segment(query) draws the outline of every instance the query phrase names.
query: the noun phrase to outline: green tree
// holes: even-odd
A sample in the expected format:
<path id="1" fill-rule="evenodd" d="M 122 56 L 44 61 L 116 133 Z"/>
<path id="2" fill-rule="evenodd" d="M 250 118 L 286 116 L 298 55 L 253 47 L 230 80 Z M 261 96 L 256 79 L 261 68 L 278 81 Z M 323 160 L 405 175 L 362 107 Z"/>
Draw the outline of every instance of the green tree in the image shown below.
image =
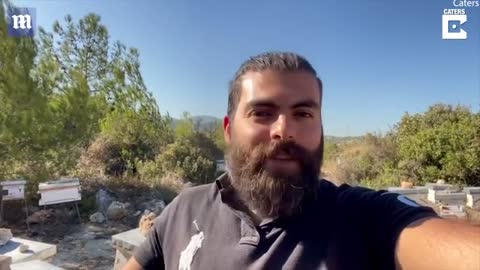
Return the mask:
<path id="1" fill-rule="evenodd" d="M 399 166 L 405 176 L 407 175 L 421 183 L 434 180 L 440 178 L 452 183 L 475 185 L 480 184 L 480 113 L 473 113 L 470 109 L 463 106 L 454 106 L 442 104 L 436 104 L 423 114 L 405 115 L 397 126 L 399 147 Z"/>
<path id="2" fill-rule="evenodd" d="M 196 132 L 194 122 L 192 117 L 190 113 L 188 112 L 184 112 L 181 119 L 177 121 L 176 125 L 175 126 L 175 138 L 178 139 L 192 137 L 195 132 Z"/>
<path id="3" fill-rule="evenodd" d="M 171 127 L 171 118 L 160 114 L 158 106 L 151 93 L 147 91 L 140 72 L 139 52 L 118 42 L 110 44 L 107 28 L 100 23 L 100 17 L 94 14 L 89 14 L 75 23 L 71 16 L 66 16 L 63 25 L 58 21 L 54 23 L 52 32 L 39 28 L 38 41 L 28 37 L 15 38 L 7 35 L 4 6 L 2 1 L 0 9 L 0 168 L 4 177 L 13 177 L 17 175 L 35 178 L 42 181 L 52 177 L 71 173 L 80 156 L 97 137 L 107 138 L 105 145 L 111 153 L 104 154 L 110 160 L 116 160 L 124 170 L 134 171 L 137 160 L 152 159 L 164 148 L 174 140 L 174 133 Z M 109 167 L 114 168 L 118 163 Z"/>
<path id="4" fill-rule="evenodd" d="M 222 121 L 217 121 L 214 126 L 214 128 L 207 133 L 210 139 L 211 138 L 212 139 L 218 149 L 220 149 L 223 153 L 226 149 L 226 144 L 224 136 L 224 130 Z"/>
<path id="5" fill-rule="evenodd" d="M 147 90 L 140 72 L 139 51 L 133 48 L 128 48 L 118 41 L 110 45 L 107 28 L 102 24 L 99 15 L 89 14 L 76 22 L 68 14 L 63 24 L 55 22 L 51 33 L 41 28 L 39 32 L 39 42 L 40 54 L 35 75 L 42 88 L 49 92 L 55 123 L 62 123 L 56 128 L 57 148 L 52 152 L 57 154 L 57 160 L 69 160 L 58 153 L 69 152 L 70 160 L 75 161 L 97 135 L 111 138 L 112 152 L 111 159 L 120 162 L 111 168 L 122 168 L 120 172 L 113 169 L 112 174 L 118 175 L 124 172 L 134 172 L 136 160 L 152 159 L 165 146 L 173 141 L 173 132 L 170 127 L 171 121 L 170 117 L 161 115 L 157 104 L 151 93 Z M 63 167 L 72 167 L 70 162 Z"/>
<path id="6" fill-rule="evenodd" d="M 41 123 L 49 122 L 47 110 L 47 98 L 45 93 L 40 91 L 36 86 L 36 82 L 31 76 L 31 72 L 35 64 L 35 58 L 37 54 L 37 47 L 33 38 L 29 37 L 12 37 L 7 34 L 7 26 L 4 6 L 8 8 L 12 7 L 8 1 L 5 6 L 0 0 L 0 164 L 1 178 L 8 178 L 23 175 L 40 163 L 39 156 L 44 150 L 43 146 L 48 137 L 49 127 Z M 23 164 L 18 164 L 18 160 L 24 160 Z"/>

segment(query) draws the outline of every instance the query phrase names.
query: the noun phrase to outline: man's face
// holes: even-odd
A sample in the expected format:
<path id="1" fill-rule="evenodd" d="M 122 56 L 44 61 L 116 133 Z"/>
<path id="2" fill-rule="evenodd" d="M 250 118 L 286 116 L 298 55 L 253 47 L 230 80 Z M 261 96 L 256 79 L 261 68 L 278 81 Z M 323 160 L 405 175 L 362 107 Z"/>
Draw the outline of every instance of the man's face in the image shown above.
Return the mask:
<path id="1" fill-rule="evenodd" d="M 290 216 L 297 212 L 305 195 L 312 192 L 314 183 L 318 178 L 323 151 L 323 144 L 320 102 L 321 98 L 319 86 L 315 76 L 305 71 L 291 72 L 262 71 L 246 73 L 243 78 L 241 95 L 233 119 L 225 118 L 224 124 L 227 147 L 227 163 L 232 179 L 232 185 L 248 206 L 263 216 Z"/>

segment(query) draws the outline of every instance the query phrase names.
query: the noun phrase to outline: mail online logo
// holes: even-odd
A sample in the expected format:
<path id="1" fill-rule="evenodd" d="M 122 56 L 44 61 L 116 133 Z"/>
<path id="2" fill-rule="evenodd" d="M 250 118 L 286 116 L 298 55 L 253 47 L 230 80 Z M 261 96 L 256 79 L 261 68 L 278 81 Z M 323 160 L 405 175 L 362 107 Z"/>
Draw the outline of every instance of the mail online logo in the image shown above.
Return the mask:
<path id="1" fill-rule="evenodd" d="M 467 21 L 467 15 L 465 14 L 449 15 L 451 14 L 443 14 L 442 17 L 442 39 L 447 39 L 462 40 L 467 39 L 467 33 L 466 31 L 462 29 L 462 25 Z"/>
<path id="2" fill-rule="evenodd" d="M 35 8 L 25 8 L 9 7 L 7 13 L 8 31 L 8 35 L 18 37 L 25 36 L 34 36 L 36 27 L 36 12 Z"/>

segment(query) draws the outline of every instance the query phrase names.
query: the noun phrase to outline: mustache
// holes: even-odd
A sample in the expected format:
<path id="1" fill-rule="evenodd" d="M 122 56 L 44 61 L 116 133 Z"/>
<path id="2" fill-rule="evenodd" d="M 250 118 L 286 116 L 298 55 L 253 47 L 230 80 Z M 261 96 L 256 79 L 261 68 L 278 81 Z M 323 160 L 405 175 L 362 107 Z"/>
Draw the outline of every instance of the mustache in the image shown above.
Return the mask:
<path id="1" fill-rule="evenodd" d="M 274 158 L 278 155 L 283 154 L 287 155 L 292 159 L 305 164 L 309 161 L 308 158 L 311 155 L 307 149 L 298 144 L 293 141 L 289 140 L 279 140 L 271 143 L 260 144 L 254 147 L 251 151 L 252 155 L 249 157 L 245 157 L 246 161 L 249 160 L 252 165 L 254 164 L 258 167 L 262 167 L 268 159 Z M 256 161 L 252 164 L 250 161 Z M 254 168 L 258 171 L 259 168 Z M 246 153 L 250 151 L 246 151 Z"/>
<path id="2" fill-rule="evenodd" d="M 280 154 L 285 154 L 289 156 L 293 159 L 302 159 L 302 157 L 309 152 L 303 147 L 299 145 L 292 141 L 286 140 L 275 141 L 277 142 L 270 144 L 270 147 L 267 149 L 266 154 L 267 158 L 272 158 Z"/>

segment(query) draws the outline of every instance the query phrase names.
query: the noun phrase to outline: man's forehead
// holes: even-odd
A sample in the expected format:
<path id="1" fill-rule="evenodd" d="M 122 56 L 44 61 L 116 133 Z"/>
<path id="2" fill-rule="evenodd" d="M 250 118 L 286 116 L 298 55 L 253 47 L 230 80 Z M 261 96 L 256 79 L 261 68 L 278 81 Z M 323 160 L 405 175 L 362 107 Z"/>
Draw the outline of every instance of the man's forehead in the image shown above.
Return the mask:
<path id="1" fill-rule="evenodd" d="M 244 103 L 259 99 L 267 100 L 266 99 L 272 98 L 279 102 L 285 101 L 294 102 L 298 99 L 305 100 L 305 99 L 320 100 L 320 89 L 316 77 L 308 72 L 302 71 L 288 72 L 266 71 L 260 72 L 248 72 L 243 76 L 241 84 L 241 101 Z"/>

